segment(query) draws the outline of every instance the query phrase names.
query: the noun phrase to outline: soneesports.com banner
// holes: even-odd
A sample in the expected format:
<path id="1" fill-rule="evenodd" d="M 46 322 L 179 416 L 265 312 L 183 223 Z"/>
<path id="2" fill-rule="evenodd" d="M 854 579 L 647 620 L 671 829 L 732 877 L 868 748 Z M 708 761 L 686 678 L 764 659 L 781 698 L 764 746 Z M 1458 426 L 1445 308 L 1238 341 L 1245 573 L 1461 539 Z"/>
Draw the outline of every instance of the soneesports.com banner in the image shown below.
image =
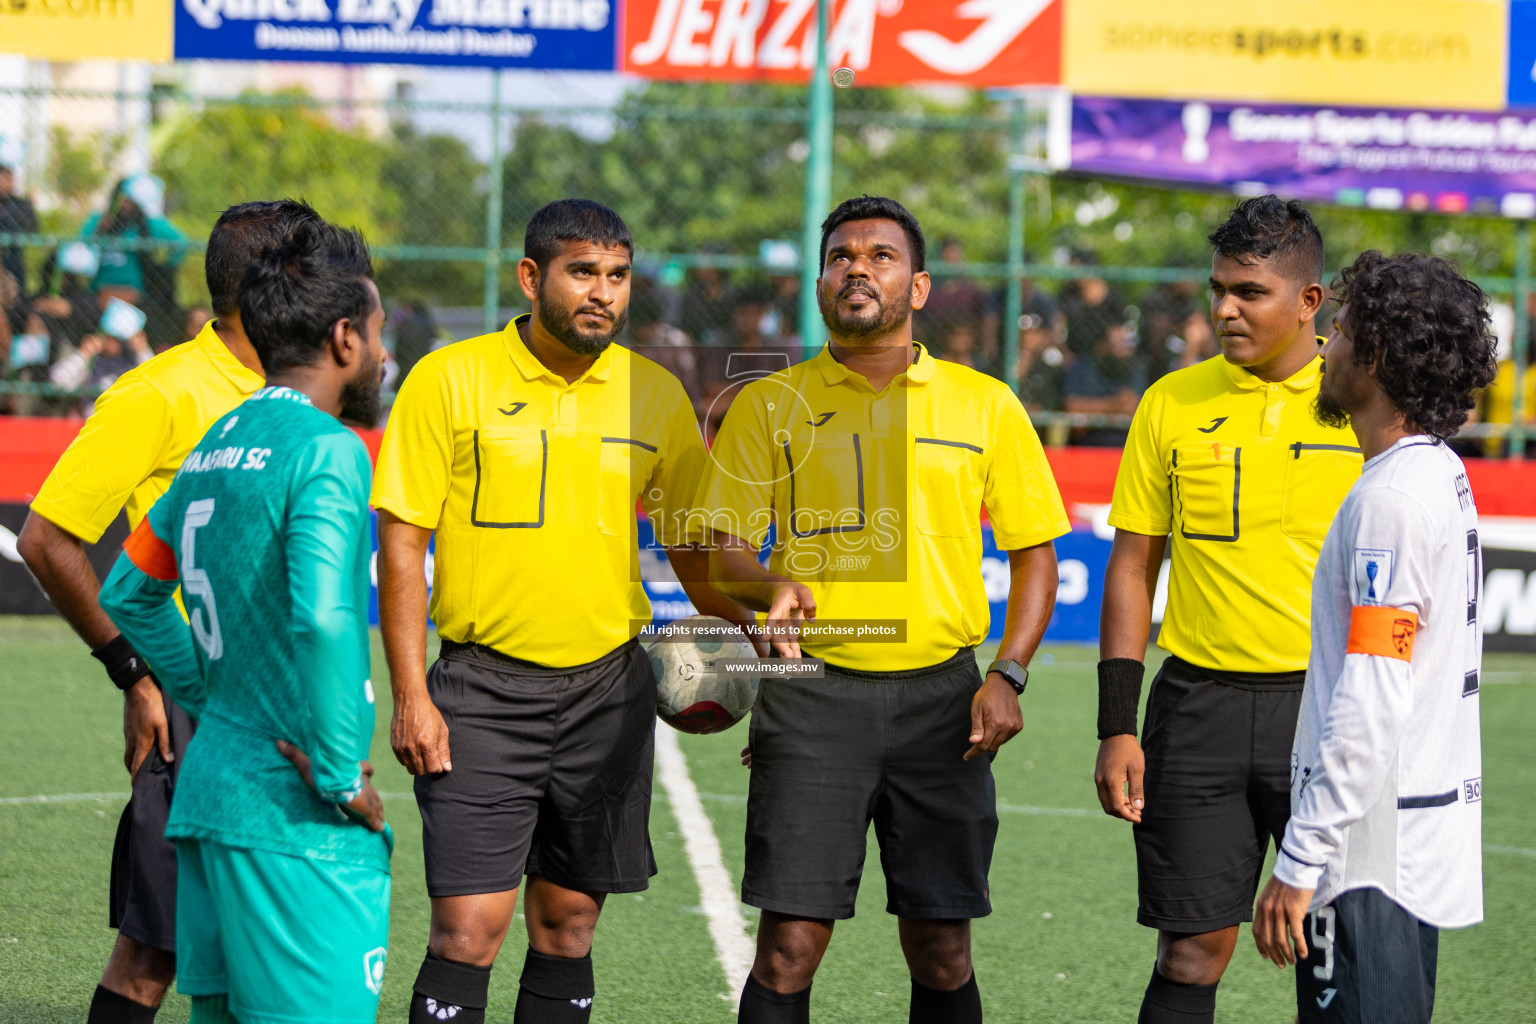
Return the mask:
<path id="1" fill-rule="evenodd" d="M 59 62 L 101 58 L 158 62 L 169 60 L 171 53 L 172 0 L 3 0 L 0 4 L 0 52 Z"/>
<path id="2" fill-rule="evenodd" d="M 1360 207 L 1527 217 L 1536 216 L 1536 111 L 1497 113 L 1357 107 L 1329 107 L 1206 101 L 1174 101 L 1078 96 L 1072 102 L 1070 162 L 1073 172 L 1219 188 L 1246 194 L 1273 192 L 1300 199 Z"/>
<path id="3" fill-rule="evenodd" d="M 612 71 L 615 67 L 619 0 L 176 0 L 174 53 L 177 58 L 364 63 L 398 63 L 542 69 Z"/>

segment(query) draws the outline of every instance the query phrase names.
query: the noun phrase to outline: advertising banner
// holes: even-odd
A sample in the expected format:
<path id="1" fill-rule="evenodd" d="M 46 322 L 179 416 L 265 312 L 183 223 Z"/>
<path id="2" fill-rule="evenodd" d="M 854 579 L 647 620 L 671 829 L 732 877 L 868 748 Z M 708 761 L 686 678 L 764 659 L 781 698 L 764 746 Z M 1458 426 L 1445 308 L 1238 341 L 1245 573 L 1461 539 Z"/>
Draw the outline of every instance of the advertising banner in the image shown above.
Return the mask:
<path id="1" fill-rule="evenodd" d="M 1161 98 L 1198 98 L 1495 110 L 1504 107 L 1508 5 L 1500 0 L 1296 0 L 1278 4 L 1221 0 L 1171 0 L 1151 5 L 1142 0 L 1070 0 L 1064 32 L 1064 83 L 1073 90 L 1086 93 Z"/>
<path id="2" fill-rule="evenodd" d="M 173 0 L 8 0 L 0 5 L 0 53 L 61 62 L 100 58 L 165 62 L 171 57 Z"/>
<path id="3" fill-rule="evenodd" d="M 1536 107 L 1536 0 L 1512 0 L 1510 7 L 1508 79 L 1508 103 L 1510 107 L 1525 106 Z"/>
<path id="4" fill-rule="evenodd" d="M 886 86 L 916 83 L 949 83 L 980 87 L 1060 83 L 1062 0 L 831 0 L 828 42 L 830 66 L 852 68 L 857 84 Z M 621 61 L 623 71 L 658 79 L 737 81 L 804 81 L 815 63 L 816 0 L 626 0 Z"/>
<path id="5" fill-rule="evenodd" d="M 1212 187 L 1248 194 L 1270 191 L 1289 197 L 1353 206 L 1525 217 L 1536 215 L 1536 110 L 1526 114 L 1434 111 L 1073 97 L 1070 165 L 1075 172 Z"/>
<path id="6" fill-rule="evenodd" d="M 175 57 L 233 60 L 286 60 L 311 62 L 420 64 L 568 70 L 610 71 L 614 70 L 619 0 L 565 0 L 559 2 L 520 0 L 175 0 Z"/>

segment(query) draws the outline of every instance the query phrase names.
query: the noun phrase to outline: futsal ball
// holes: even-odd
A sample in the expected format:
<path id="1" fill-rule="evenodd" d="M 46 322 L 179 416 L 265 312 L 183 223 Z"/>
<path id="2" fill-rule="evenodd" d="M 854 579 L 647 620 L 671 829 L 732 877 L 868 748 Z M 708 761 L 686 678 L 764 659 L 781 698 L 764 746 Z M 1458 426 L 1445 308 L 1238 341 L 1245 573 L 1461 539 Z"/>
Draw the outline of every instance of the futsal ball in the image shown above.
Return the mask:
<path id="1" fill-rule="evenodd" d="M 725 672 L 726 662 L 755 662 L 757 653 L 736 626 L 719 617 L 696 615 L 668 624 L 662 637 L 647 650 L 658 688 L 658 716 L 670 726 L 689 734 L 709 734 L 726 730 L 746 716 L 756 699 L 759 677 L 751 672 Z"/>

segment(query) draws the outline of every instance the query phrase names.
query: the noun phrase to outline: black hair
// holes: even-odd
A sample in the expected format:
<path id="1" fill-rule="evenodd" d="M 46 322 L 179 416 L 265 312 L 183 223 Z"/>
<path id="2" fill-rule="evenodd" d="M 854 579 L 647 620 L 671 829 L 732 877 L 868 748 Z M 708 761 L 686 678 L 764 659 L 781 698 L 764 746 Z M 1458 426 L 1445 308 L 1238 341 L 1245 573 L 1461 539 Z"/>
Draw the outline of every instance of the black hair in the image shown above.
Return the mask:
<path id="1" fill-rule="evenodd" d="M 269 377 L 289 369 L 314 363 L 330 342 L 333 327 L 340 319 L 350 319 L 361 329 L 362 321 L 374 311 L 375 301 L 364 281 L 374 275 L 366 242 L 357 230 L 338 227 L 318 219 L 299 224 L 282 243 L 255 256 L 246 270 L 239 289 L 239 306 L 243 327 Z"/>
<path id="2" fill-rule="evenodd" d="M 1305 285 L 1320 283 L 1324 267 L 1324 253 L 1321 235 L 1309 211 L 1297 200 L 1283 201 L 1271 194 L 1243 200 L 1234 208 L 1226 221 L 1207 237 L 1217 254 L 1244 264 L 1251 264 L 1263 260 L 1273 260 L 1277 268 L 1291 281 Z"/>
<path id="3" fill-rule="evenodd" d="M 1348 307 L 1342 325 L 1352 342 L 1354 363 L 1374 367 L 1377 384 L 1412 427 L 1440 438 L 1451 437 L 1463 425 L 1475 403 L 1475 392 L 1492 382 L 1497 372 L 1497 343 L 1491 329 L 1487 295 L 1444 258 L 1412 253 L 1387 257 L 1375 249 L 1361 253 L 1332 284 L 1337 302 Z"/>
<path id="4" fill-rule="evenodd" d="M 821 225 L 820 264 L 824 265 L 831 233 L 846 222 L 877 219 L 894 221 L 902 228 L 908 243 L 914 273 L 925 270 L 926 245 L 922 230 L 917 220 L 901 203 L 889 198 L 865 195 L 844 202 L 834 209 Z"/>
<path id="5" fill-rule="evenodd" d="M 319 214 L 302 199 L 283 199 L 275 201 L 255 201 L 232 206 L 221 213 L 209 237 L 205 258 L 205 277 L 211 301 L 211 310 L 216 317 L 228 317 L 239 312 L 239 292 L 241 281 L 248 266 L 261 253 L 278 245 L 300 224 L 320 221 Z"/>
<path id="6" fill-rule="evenodd" d="M 525 230 L 524 256 L 534 261 L 542 272 L 553 258 L 559 254 L 563 242 L 581 242 L 627 249 L 633 257 L 634 248 L 629 228 L 616 212 L 596 201 L 584 199 L 562 199 L 545 205 L 532 215 Z"/>

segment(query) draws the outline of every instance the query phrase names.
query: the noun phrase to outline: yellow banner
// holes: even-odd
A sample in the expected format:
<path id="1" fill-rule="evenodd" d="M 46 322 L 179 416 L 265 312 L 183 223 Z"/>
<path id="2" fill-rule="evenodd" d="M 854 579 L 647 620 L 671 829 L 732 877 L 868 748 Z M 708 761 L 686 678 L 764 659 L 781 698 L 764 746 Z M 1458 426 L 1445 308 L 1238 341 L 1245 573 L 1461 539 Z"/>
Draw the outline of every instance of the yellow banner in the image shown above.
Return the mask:
<path id="1" fill-rule="evenodd" d="M 1505 106 L 1508 5 L 1502 0 L 1291 0 L 1277 4 L 1244 0 L 1066 0 L 1063 81 L 1073 92 L 1157 98 L 1195 98 L 1492 110 Z"/>
<path id="2" fill-rule="evenodd" d="M 165 62 L 171 59 L 173 0 L 5 0 L 0 3 L 0 52 L 56 61 L 67 61 L 91 58 L 111 58 Z"/>

